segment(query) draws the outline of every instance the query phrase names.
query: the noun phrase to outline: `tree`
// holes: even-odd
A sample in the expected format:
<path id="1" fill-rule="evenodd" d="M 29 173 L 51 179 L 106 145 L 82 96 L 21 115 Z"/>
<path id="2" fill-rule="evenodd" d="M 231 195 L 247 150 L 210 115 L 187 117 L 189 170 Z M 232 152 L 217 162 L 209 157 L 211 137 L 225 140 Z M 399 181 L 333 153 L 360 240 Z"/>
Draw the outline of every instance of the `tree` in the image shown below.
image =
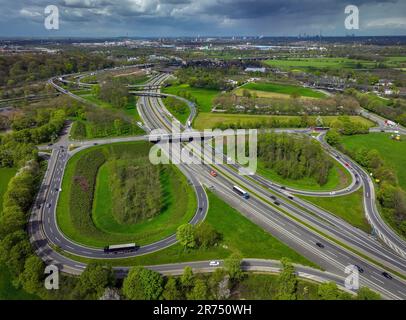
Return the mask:
<path id="1" fill-rule="evenodd" d="M 207 286 L 204 280 L 200 279 L 197 279 L 193 288 L 187 295 L 187 299 L 190 300 L 203 300 L 207 299 L 207 295 L 208 291 Z"/>
<path id="2" fill-rule="evenodd" d="M 224 264 L 225 268 L 229 275 L 232 280 L 238 280 L 242 278 L 243 274 L 241 267 L 242 258 L 240 254 L 236 253 L 234 253 L 224 261 Z"/>
<path id="3" fill-rule="evenodd" d="M 111 267 L 107 267 L 97 262 L 89 263 L 84 271 L 80 276 L 76 286 L 73 293 L 73 297 L 76 299 L 80 299 L 95 300 L 101 297 L 105 291 L 107 287 L 114 285 L 114 275 L 113 271 Z"/>
<path id="4" fill-rule="evenodd" d="M 178 287 L 177 279 L 173 277 L 169 277 L 166 284 L 164 288 L 163 294 L 162 294 L 165 300 L 181 300 L 182 298 L 182 294 Z"/>
<path id="5" fill-rule="evenodd" d="M 358 290 L 357 295 L 357 300 L 381 300 L 381 295 L 373 291 L 366 287 L 362 287 Z"/>
<path id="6" fill-rule="evenodd" d="M 26 223 L 26 219 L 25 215 L 19 206 L 15 205 L 12 206 L 4 207 L 2 215 L 0 218 L 0 238 L 4 238 L 8 234 L 12 233 L 19 230 L 22 230 Z"/>
<path id="7" fill-rule="evenodd" d="M 7 235 L 0 243 L 0 262 L 2 262 L 8 266 L 13 275 L 18 275 L 23 272 L 26 258 L 31 255 L 32 251 L 31 245 L 27 237 L 27 234 L 21 230 Z"/>
<path id="8" fill-rule="evenodd" d="M 19 278 L 19 282 L 22 286 L 25 291 L 31 294 L 38 294 L 41 289 L 43 289 L 44 269 L 44 264 L 42 260 L 36 255 L 31 255 L 33 256 L 28 257 L 25 263 L 24 271 L 20 274 Z"/>
<path id="9" fill-rule="evenodd" d="M 192 225 L 188 224 L 184 224 L 178 227 L 176 235 L 177 239 L 182 246 L 187 249 L 188 248 L 193 248 L 197 245 L 196 244 L 194 236 L 194 228 Z"/>
<path id="10" fill-rule="evenodd" d="M 181 285 L 186 288 L 191 288 L 194 284 L 194 279 L 195 279 L 192 268 L 190 266 L 186 266 L 184 269 L 184 271 L 180 279 Z"/>
<path id="11" fill-rule="evenodd" d="M 318 294 L 321 300 L 339 300 L 340 298 L 340 292 L 337 286 L 334 282 L 329 282 L 319 285 L 318 290 Z"/>
<path id="12" fill-rule="evenodd" d="M 280 300 L 297 300 L 296 290 L 297 292 L 297 284 L 298 282 L 293 265 L 285 258 L 281 260 L 283 269 L 278 277 L 278 281 L 277 298 Z"/>
<path id="13" fill-rule="evenodd" d="M 152 270 L 137 266 L 132 268 L 123 283 L 123 292 L 125 296 L 129 299 L 134 300 L 155 300 L 159 298 L 163 290 L 163 280 L 162 276 L 158 273 Z"/>
<path id="14" fill-rule="evenodd" d="M 199 248 L 200 247 L 207 248 L 213 246 L 218 242 L 220 238 L 220 234 L 209 224 L 204 222 L 198 224 L 195 228 L 194 233 L 195 242 Z"/>
<path id="15" fill-rule="evenodd" d="M 229 278 L 230 278 L 226 272 L 227 271 L 222 268 L 217 268 L 211 275 L 208 281 L 209 290 L 214 299 L 227 299 L 230 295 L 229 282 Z"/>

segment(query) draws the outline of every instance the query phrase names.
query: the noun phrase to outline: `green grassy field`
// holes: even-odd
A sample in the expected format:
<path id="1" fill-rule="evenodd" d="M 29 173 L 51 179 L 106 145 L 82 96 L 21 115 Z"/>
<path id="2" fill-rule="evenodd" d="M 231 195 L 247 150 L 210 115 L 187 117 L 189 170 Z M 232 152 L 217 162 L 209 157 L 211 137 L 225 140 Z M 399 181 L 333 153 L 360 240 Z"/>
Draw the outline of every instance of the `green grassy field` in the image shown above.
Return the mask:
<path id="1" fill-rule="evenodd" d="M 3 205 L 3 196 L 7 189 L 8 183 L 11 179 L 13 177 L 14 177 L 17 171 L 15 168 L 0 168 L 0 216 L 2 211 Z"/>
<path id="2" fill-rule="evenodd" d="M 0 265 L 0 300 L 34 300 L 39 299 L 39 298 L 33 295 L 29 294 L 22 289 L 18 289 L 12 284 L 11 280 L 12 278 L 10 273 L 7 267 L 1 264 Z"/>
<path id="3" fill-rule="evenodd" d="M 283 69 L 287 70 L 296 69 L 303 71 L 309 71 L 328 68 L 333 69 L 340 69 L 373 68 L 375 65 L 375 63 L 371 61 L 350 59 L 348 58 L 307 58 L 295 59 L 291 59 L 281 60 L 276 59 L 274 60 L 269 60 L 265 61 L 266 65 Z"/>
<path id="4" fill-rule="evenodd" d="M 241 87 L 244 89 L 252 90 L 262 92 L 268 92 L 286 95 L 288 96 L 294 93 L 300 96 L 304 97 L 317 98 L 322 98 L 327 96 L 321 92 L 299 86 L 285 84 L 269 83 L 249 83 Z"/>
<path id="5" fill-rule="evenodd" d="M 189 94 L 196 100 L 196 103 L 200 112 L 210 112 L 212 108 L 212 103 L 214 99 L 220 92 L 217 90 L 190 87 L 190 86 L 186 84 L 181 84 L 183 85 L 171 86 L 162 89 L 162 92 L 175 95 L 182 96 L 182 92 Z"/>
<path id="6" fill-rule="evenodd" d="M 334 165 L 329 174 L 327 183 L 323 185 L 319 185 L 315 179 L 310 177 L 296 180 L 283 178 L 270 168 L 266 168 L 263 162 L 259 160 L 258 163 L 257 173 L 262 176 L 271 180 L 276 183 L 289 187 L 302 190 L 321 191 L 327 191 L 343 189 L 350 184 L 351 180 L 350 174 L 340 165 L 334 160 Z"/>
<path id="7" fill-rule="evenodd" d="M 141 119 L 136 108 L 136 97 L 132 96 L 131 95 L 127 105 L 122 109 L 126 114 L 134 118 L 135 120 L 140 121 Z M 111 104 L 96 97 L 92 94 L 87 93 L 82 95 L 81 96 L 81 97 L 101 107 L 109 109 L 118 110 L 111 105 Z"/>
<path id="8" fill-rule="evenodd" d="M 194 128 L 198 130 L 210 129 L 215 127 L 218 123 L 227 124 L 231 124 L 240 122 L 244 124 L 257 123 L 263 121 L 269 121 L 272 119 L 276 119 L 282 122 L 287 122 L 292 119 L 300 119 L 300 116 L 284 116 L 262 115 L 231 114 L 215 113 L 199 113 L 196 118 L 194 122 Z M 362 117 L 358 116 L 348 116 L 350 120 L 370 127 L 374 126 L 374 123 Z M 325 125 L 327 126 L 333 121 L 338 120 L 339 116 L 322 116 Z M 318 117 L 313 116 L 309 116 L 309 119 L 314 120 Z"/>
<path id="9" fill-rule="evenodd" d="M 99 170 L 96 181 L 95 194 L 91 211 L 86 213 L 70 209 L 71 205 L 72 187 L 77 169 L 78 163 L 84 155 L 100 150 L 105 154 L 107 159 L 116 158 L 136 158 L 148 160 L 148 154 L 151 144 L 144 142 L 135 142 L 131 143 L 121 143 L 105 146 L 99 146 L 84 150 L 71 158 L 66 168 L 57 209 L 57 218 L 60 229 L 66 236 L 77 242 L 96 247 L 102 247 L 109 244 L 118 244 L 132 242 L 143 245 L 159 240 L 174 233 L 178 226 L 189 221 L 196 211 L 196 198 L 192 188 L 187 184 L 187 180 L 175 166 L 165 166 L 165 174 L 160 181 L 164 191 L 166 205 L 161 213 L 155 218 L 130 225 L 119 225 L 108 209 L 111 195 L 108 189 L 109 179 L 102 165 Z"/>
<path id="10" fill-rule="evenodd" d="M 361 147 L 367 147 L 370 149 L 376 149 L 387 164 L 393 168 L 397 176 L 400 185 L 406 192 L 406 136 L 402 137 L 402 141 L 395 141 L 390 138 L 390 134 L 380 133 L 369 133 L 371 134 L 364 135 L 342 136 L 342 143 L 346 149 L 353 151 Z"/>
<path id="11" fill-rule="evenodd" d="M 206 220 L 210 224 L 219 232 L 221 233 L 223 238 L 220 245 L 213 248 L 192 250 L 186 251 L 178 244 L 157 252 L 133 258 L 124 259 L 104 260 L 108 264 L 115 266 L 150 265 L 181 262 L 220 259 L 227 258 L 231 253 L 235 252 L 239 253 L 245 258 L 279 259 L 286 257 L 295 263 L 317 267 L 316 265 L 305 258 L 243 216 L 212 193 L 208 191 L 209 203 L 209 209 Z M 73 257 L 79 261 L 88 262 L 91 260 L 78 257 Z"/>
<path id="12" fill-rule="evenodd" d="M 278 284 L 278 276 L 269 274 L 262 274 L 248 273 L 246 277 L 239 283 L 235 291 L 238 292 L 237 296 L 232 298 L 242 299 L 253 300 L 272 300 L 276 299 Z M 296 291 L 298 300 L 319 300 L 318 291 L 318 284 L 308 281 L 299 280 Z"/>
<path id="13" fill-rule="evenodd" d="M 168 98 L 162 100 L 165 106 L 170 113 L 178 120 L 183 124 L 185 124 L 188 119 L 190 115 L 190 109 L 186 102 L 180 100 L 172 97 L 166 97 Z"/>
<path id="14" fill-rule="evenodd" d="M 299 197 L 316 205 L 336 215 L 349 223 L 354 226 L 368 233 L 372 230 L 366 219 L 363 207 L 363 196 L 362 189 L 349 195 L 334 197 L 313 197 L 303 196 L 299 195 Z"/>

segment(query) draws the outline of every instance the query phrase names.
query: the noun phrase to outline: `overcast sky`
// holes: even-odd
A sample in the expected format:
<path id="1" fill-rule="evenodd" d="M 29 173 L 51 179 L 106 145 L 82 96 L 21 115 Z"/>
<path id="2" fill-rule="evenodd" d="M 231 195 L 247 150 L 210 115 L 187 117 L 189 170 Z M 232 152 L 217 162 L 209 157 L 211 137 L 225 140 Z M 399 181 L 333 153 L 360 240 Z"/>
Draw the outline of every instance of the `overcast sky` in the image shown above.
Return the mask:
<path id="1" fill-rule="evenodd" d="M 378 0 L 374 1 L 360 0 L 341 1 L 337 0 L 197 0 L 39 0 L 32 1 L 24 0 L 0 0 L 0 36 L 93 36 L 97 37 L 112 36 L 206 36 L 258 35 L 283 36 L 304 34 L 313 35 L 320 32 L 324 35 L 344 35 L 353 33 L 357 35 L 406 35 L 406 0 Z M 344 26 L 345 15 L 344 8 L 349 4 L 358 5 L 360 16 L 360 29 L 348 31 Z M 55 5 L 59 8 L 60 18 L 59 30 L 46 30 L 44 26 L 44 10 L 47 5 Z"/>

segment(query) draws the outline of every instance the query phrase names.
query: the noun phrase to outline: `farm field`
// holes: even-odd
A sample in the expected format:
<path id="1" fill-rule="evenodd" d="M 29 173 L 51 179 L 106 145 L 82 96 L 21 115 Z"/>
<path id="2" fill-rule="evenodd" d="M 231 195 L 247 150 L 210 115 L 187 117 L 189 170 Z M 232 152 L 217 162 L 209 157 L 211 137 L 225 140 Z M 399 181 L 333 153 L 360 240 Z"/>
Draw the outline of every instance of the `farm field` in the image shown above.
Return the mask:
<path id="1" fill-rule="evenodd" d="M 286 257 L 295 263 L 316 267 L 316 265 L 305 258 L 256 225 L 220 199 L 214 194 L 208 191 L 209 202 L 210 204 L 208 213 L 206 218 L 206 222 L 212 225 L 216 231 L 222 234 L 222 240 L 220 245 L 212 248 L 204 249 L 186 250 L 178 244 L 165 249 L 158 252 L 133 258 L 109 260 L 102 260 L 107 264 L 114 266 L 151 265 L 170 263 L 194 261 L 220 259 L 226 258 L 232 253 L 236 252 L 241 254 L 245 258 L 256 258 L 281 260 L 281 258 Z M 89 262 L 89 259 L 73 256 L 77 261 Z"/>
<path id="2" fill-rule="evenodd" d="M 371 134 L 364 135 L 342 136 L 342 145 L 347 149 L 351 151 L 358 149 L 358 148 L 368 146 L 369 149 L 376 149 L 387 164 L 393 168 L 396 173 L 400 185 L 406 192 L 406 137 L 403 136 L 403 141 L 395 141 L 390 139 L 390 134 L 380 133 L 369 133 Z"/>
<path id="3" fill-rule="evenodd" d="M 255 125 L 260 123 L 264 123 L 266 128 L 266 123 L 275 120 L 280 122 L 281 127 L 288 124 L 292 121 L 296 122 L 300 121 L 300 116 L 286 116 L 264 115 L 257 115 L 235 114 L 211 113 L 199 113 L 196 118 L 194 122 L 194 128 L 199 130 L 215 128 L 219 124 L 227 125 L 236 124 L 241 124 L 241 129 L 248 125 L 253 124 Z M 374 123 L 362 117 L 358 116 L 349 116 L 349 119 L 358 123 L 372 127 Z M 323 120 L 325 125 L 327 126 L 333 121 L 337 120 L 340 116 L 320 116 Z M 315 121 L 317 117 L 315 116 L 309 116 L 309 119 Z"/>
<path id="4" fill-rule="evenodd" d="M 70 159 L 66 169 L 57 209 L 57 220 L 62 232 L 68 237 L 77 242 L 95 247 L 102 247 L 106 245 L 133 242 L 142 245 L 162 239 L 174 233 L 179 225 L 190 220 L 196 211 L 196 201 L 193 189 L 188 186 L 186 179 L 175 166 L 165 166 L 160 172 L 160 184 L 163 197 L 161 212 L 155 217 L 135 223 L 124 224 L 117 221 L 117 216 L 113 214 L 112 193 L 110 189 L 111 180 L 107 168 L 103 165 L 112 160 L 128 161 L 126 160 L 138 161 L 149 164 L 148 157 L 150 144 L 146 142 L 136 142 L 132 143 L 119 143 L 110 145 L 93 147 L 76 154 Z"/>
<path id="5" fill-rule="evenodd" d="M 300 71 L 315 71 L 319 69 L 324 69 L 328 68 L 333 69 L 356 69 L 373 68 L 375 67 L 375 63 L 371 61 L 350 59 L 348 58 L 303 58 L 297 59 L 291 58 L 293 59 L 279 60 L 268 60 L 264 62 L 267 66 L 280 68 L 285 70 L 289 70 L 296 69 Z"/>
<path id="6" fill-rule="evenodd" d="M 316 205 L 332 213 L 346 221 L 352 225 L 368 233 L 371 232 L 371 228 L 367 221 L 364 213 L 363 204 L 363 195 L 362 189 L 349 195 L 333 197 L 311 197 L 299 195 L 297 196 Z"/>
<path id="7" fill-rule="evenodd" d="M 13 177 L 14 177 L 17 171 L 15 168 L 0 168 L 0 216 L 3 208 L 3 196 L 7 189 L 8 183 L 11 179 Z"/>
<path id="8" fill-rule="evenodd" d="M 236 90 L 238 95 L 243 93 L 241 92 L 245 89 L 252 91 L 256 93 L 258 97 L 271 97 L 275 94 L 280 97 L 288 97 L 292 94 L 296 94 L 301 97 L 312 98 L 322 98 L 327 96 L 324 93 L 310 89 L 311 88 L 306 88 L 299 86 L 285 84 L 269 83 L 249 83 Z"/>
<path id="9" fill-rule="evenodd" d="M 194 101 L 197 105 L 200 112 L 210 112 L 212 108 L 212 102 L 216 96 L 221 92 L 217 90 L 190 87 L 188 84 L 181 84 L 183 85 L 171 86 L 162 89 L 162 92 L 179 96 L 183 96 L 188 99 L 190 99 L 185 95 L 189 95 L 196 101 Z"/>

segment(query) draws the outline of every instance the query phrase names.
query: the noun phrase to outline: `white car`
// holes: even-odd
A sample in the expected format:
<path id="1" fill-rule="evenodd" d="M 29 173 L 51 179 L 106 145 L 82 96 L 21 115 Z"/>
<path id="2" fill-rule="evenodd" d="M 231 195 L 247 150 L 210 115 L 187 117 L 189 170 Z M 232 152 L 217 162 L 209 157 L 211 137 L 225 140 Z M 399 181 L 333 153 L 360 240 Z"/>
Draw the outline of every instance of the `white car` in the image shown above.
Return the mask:
<path id="1" fill-rule="evenodd" d="M 336 193 L 337 192 L 334 191 L 330 192 L 330 195 L 335 195 Z"/>
<path id="2" fill-rule="evenodd" d="M 219 261 L 210 261 L 209 265 L 212 266 L 219 266 Z"/>

